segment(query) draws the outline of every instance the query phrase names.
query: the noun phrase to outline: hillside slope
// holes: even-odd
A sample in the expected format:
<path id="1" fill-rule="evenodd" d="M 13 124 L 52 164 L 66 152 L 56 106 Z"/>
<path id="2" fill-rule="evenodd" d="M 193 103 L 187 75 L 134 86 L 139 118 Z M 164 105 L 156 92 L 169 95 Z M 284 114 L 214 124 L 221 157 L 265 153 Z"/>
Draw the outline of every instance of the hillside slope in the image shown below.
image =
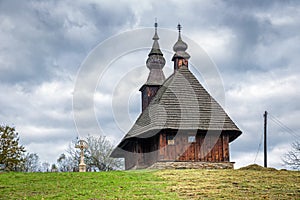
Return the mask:
<path id="1" fill-rule="evenodd" d="M 156 172 L 156 175 L 167 180 L 168 180 L 169 186 L 167 187 L 170 192 L 174 192 L 184 199 L 300 199 L 300 172 L 290 171 L 279 171 L 270 169 L 272 170 L 182 170 L 162 171 Z"/>
<path id="2" fill-rule="evenodd" d="M 260 171 L 262 170 L 164 170 L 160 171 L 115 171 L 111 172 L 87 173 L 4 173 L 0 174 L 0 199 L 103 199 L 223 199 L 300 199 L 300 172 L 268 170 Z"/>

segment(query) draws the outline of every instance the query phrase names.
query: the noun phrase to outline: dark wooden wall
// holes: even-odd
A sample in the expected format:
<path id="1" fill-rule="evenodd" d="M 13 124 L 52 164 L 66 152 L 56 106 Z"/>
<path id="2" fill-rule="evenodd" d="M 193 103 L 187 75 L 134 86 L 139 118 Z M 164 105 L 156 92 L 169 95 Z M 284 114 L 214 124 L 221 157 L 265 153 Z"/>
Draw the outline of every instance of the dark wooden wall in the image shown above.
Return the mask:
<path id="1" fill-rule="evenodd" d="M 150 86 L 146 85 L 141 88 L 142 96 L 142 111 L 146 110 L 145 109 L 149 104 L 152 99 L 156 94 L 158 90 L 161 87 L 159 86 Z"/>
<path id="2" fill-rule="evenodd" d="M 216 162 L 220 162 L 229 161 L 229 138 L 227 134 L 223 133 L 219 136 L 217 134 L 211 133 L 207 134 L 210 136 L 205 137 L 207 133 L 196 133 L 196 141 L 192 143 L 188 143 L 188 134 L 176 134 L 175 141 L 174 145 L 168 145 L 166 139 L 168 134 L 175 134 L 171 133 L 165 132 L 160 134 L 160 140 L 159 138 L 160 145 L 159 156 L 159 160 L 164 161 L 201 161 Z"/>
<path id="3" fill-rule="evenodd" d="M 125 169 L 140 168 L 145 168 L 155 163 L 158 159 L 159 136 L 159 135 L 158 135 L 148 138 L 136 138 L 130 139 L 130 140 L 124 149 L 124 150 L 128 151 L 125 154 Z"/>
<path id="4" fill-rule="evenodd" d="M 229 162 L 229 138 L 228 134 L 223 132 L 222 134 L 212 132 L 208 133 L 203 132 L 199 132 L 196 134 L 196 141 L 190 144 L 188 141 L 189 132 L 177 133 L 173 131 L 164 131 L 157 135 L 149 138 L 135 138 L 129 139 L 127 144 L 125 148 L 123 149 L 127 151 L 124 156 L 125 158 L 125 169 L 140 168 L 145 168 L 150 166 L 158 161 L 192 161 L 215 162 Z M 174 135 L 174 145 L 167 145 L 167 135 Z M 209 135 L 206 137 L 204 136 Z"/>

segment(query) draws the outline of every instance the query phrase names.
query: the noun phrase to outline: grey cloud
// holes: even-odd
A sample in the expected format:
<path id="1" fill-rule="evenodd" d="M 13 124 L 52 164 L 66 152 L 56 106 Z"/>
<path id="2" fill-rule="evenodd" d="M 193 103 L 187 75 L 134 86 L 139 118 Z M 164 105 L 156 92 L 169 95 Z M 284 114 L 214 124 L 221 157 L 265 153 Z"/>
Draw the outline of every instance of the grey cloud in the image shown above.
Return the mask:
<path id="1" fill-rule="evenodd" d="M 12 1 L 2 1 L 0 9 L 0 20 L 2 26 L 11 26 L 12 28 L 7 28 L 0 32 L 1 36 L 4 41 L 0 47 L 1 57 L 0 63 L 2 63 L 0 77 L 2 82 L 40 82 L 51 79 L 55 75 L 53 71 L 65 69 L 70 70 L 74 74 L 79 66 L 79 62 L 83 60 L 89 50 L 98 42 L 108 37 L 130 21 L 134 21 L 134 15 L 130 9 L 118 6 L 114 7 L 99 3 L 97 4 L 85 4 L 79 1 L 32 1 L 28 2 Z M 61 61 L 67 53 L 72 53 L 75 62 L 70 62 L 66 65 Z"/>
<path id="2" fill-rule="evenodd" d="M 123 31 L 141 27 L 153 27 L 154 17 L 158 18 L 159 27 L 175 30 L 179 21 L 183 26 L 183 36 L 193 33 L 195 37 L 189 37 L 200 44 L 204 41 L 211 42 L 212 37 L 218 37 L 224 42 L 217 43 L 207 52 L 219 68 L 223 81 L 226 94 L 226 110 L 244 133 L 240 138 L 231 144 L 232 159 L 240 166 L 253 162 L 260 140 L 262 129 L 262 111 L 267 110 L 298 133 L 300 129 L 297 120 L 300 116 L 299 100 L 299 83 L 298 79 L 300 59 L 298 55 L 300 44 L 298 31 L 300 26 L 299 1 L 170 1 L 122 1 L 117 4 L 107 1 L 29 1 L 5 0 L 0 2 L 0 92 L 7 97 L 0 99 L 1 110 L 0 117 L 1 123 L 14 124 L 30 151 L 38 152 L 43 159 L 55 161 L 57 157 L 77 134 L 72 116 L 72 98 L 77 71 L 85 58 L 96 45 L 108 38 Z M 102 130 L 101 134 L 108 133 L 109 138 L 117 143 L 124 133 L 120 130 L 112 113 L 112 98 L 116 97 L 114 108 L 120 115 L 122 127 L 131 127 L 128 123 L 140 114 L 140 97 L 138 92 L 134 93 L 130 102 L 120 103 L 127 95 L 125 90 L 132 90 L 142 84 L 144 80 L 141 75 L 129 74 L 130 70 L 145 64 L 147 52 L 140 53 L 134 52 L 117 60 L 110 70 L 104 82 L 99 84 L 95 94 L 94 107 L 82 111 L 81 117 L 86 126 L 86 131 L 90 130 L 91 120 L 89 115 L 84 112 L 94 112 Z M 277 159 L 294 138 L 271 121 L 269 134 L 270 156 Z M 176 38 L 172 38 L 159 33 L 161 49 L 169 48 L 165 44 L 175 42 Z M 125 84 L 123 92 L 118 90 L 115 81 Z M 171 69 L 170 53 L 164 55 Z M 58 89 L 50 89 L 50 83 L 57 85 Z M 44 151 L 45 148 L 54 148 L 52 153 Z M 152 32 L 149 38 L 149 49 L 151 46 Z M 262 88 L 265 96 L 258 95 Z M 193 53 L 192 58 L 201 58 Z M 273 162 L 273 166 L 279 166 L 278 162 Z M 46 85 L 44 92 L 38 92 Z M 258 88 L 250 93 L 250 88 Z M 204 70 L 196 75 L 201 76 Z M 198 77 L 202 82 L 204 77 Z M 83 98 L 81 104 L 86 103 Z M 98 100 L 97 93 L 101 94 Z M 148 73 L 147 69 L 142 73 Z"/>

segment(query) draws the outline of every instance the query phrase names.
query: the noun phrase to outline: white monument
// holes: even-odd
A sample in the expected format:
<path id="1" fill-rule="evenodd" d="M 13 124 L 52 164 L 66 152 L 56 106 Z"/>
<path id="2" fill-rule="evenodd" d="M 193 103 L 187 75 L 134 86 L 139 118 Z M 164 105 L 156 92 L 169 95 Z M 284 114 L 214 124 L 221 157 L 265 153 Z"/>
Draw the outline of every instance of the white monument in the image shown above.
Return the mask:
<path id="1" fill-rule="evenodd" d="M 87 142 L 83 140 L 79 140 L 77 145 L 75 145 L 75 148 L 79 148 L 81 150 L 80 153 L 80 159 L 79 168 L 79 172 L 86 172 L 86 164 L 84 162 L 84 149 L 87 149 L 88 147 L 88 146 Z"/>

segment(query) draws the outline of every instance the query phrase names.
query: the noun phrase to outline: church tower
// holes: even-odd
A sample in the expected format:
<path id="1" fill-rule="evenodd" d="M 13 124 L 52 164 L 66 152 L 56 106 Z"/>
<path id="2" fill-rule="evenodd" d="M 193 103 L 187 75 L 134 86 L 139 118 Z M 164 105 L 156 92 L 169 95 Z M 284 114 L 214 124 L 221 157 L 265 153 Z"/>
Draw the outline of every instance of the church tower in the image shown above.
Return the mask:
<path id="1" fill-rule="evenodd" d="M 148 53 L 148 58 L 146 62 L 146 65 L 150 72 L 146 82 L 140 89 L 142 97 L 142 111 L 146 110 L 145 109 L 149 104 L 151 100 L 156 94 L 156 93 L 161 86 L 165 80 L 165 78 L 164 74 L 162 70 L 165 64 L 165 60 L 163 56 L 163 54 L 160 49 L 158 41 L 159 39 L 157 32 L 157 22 L 155 22 L 155 33 L 153 37 L 154 42 L 153 43 L 152 48 L 149 54 Z"/>
<path id="2" fill-rule="evenodd" d="M 182 40 L 181 35 L 181 26 L 179 23 L 177 27 L 179 32 L 179 33 L 177 42 L 174 44 L 173 49 L 175 53 L 172 59 L 173 62 L 174 60 L 174 70 L 178 70 L 179 69 L 183 66 L 189 67 L 188 66 L 188 60 L 190 57 L 190 56 L 186 51 L 186 50 L 188 47 L 186 43 Z"/>

